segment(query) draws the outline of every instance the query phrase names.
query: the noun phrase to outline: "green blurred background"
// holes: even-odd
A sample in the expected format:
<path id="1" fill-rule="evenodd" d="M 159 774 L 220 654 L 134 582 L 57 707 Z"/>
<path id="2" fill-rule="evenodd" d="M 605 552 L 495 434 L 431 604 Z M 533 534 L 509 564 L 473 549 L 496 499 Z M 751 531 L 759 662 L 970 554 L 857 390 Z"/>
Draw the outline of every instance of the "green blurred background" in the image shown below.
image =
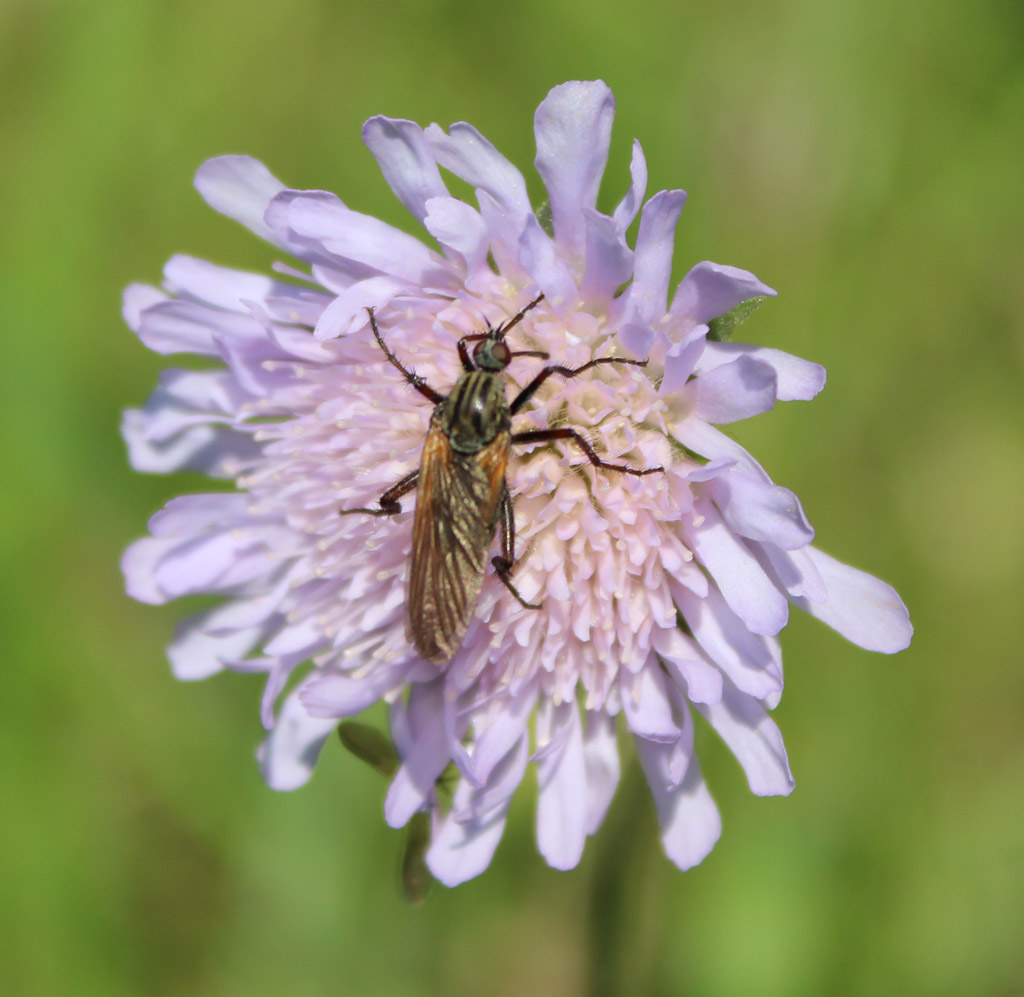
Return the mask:
<path id="1" fill-rule="evenodd" d="M 1024 7 L 1017 1 L 780 0 L 695 5 L 664 0 L 532 0 L 475 7 L 457 3 L 200 0 L 7 0 L 0 8 L 0 275 L 4 713 L 0 725 L 0 990 L 5 994 L 527 994 L 1024 994 L 1024 568 L 1022 406 Z M 263 787 L 254 764 L 260 680 L 231 674 L 196 686 L 172 681 L 162 653 L 181 608 L 136 606 L 124 596 L 117 558 L 165 499 L 204 482 L 132 475 L 118 435 L 119 409 L 144 401 L 165 361 L 143 349 L 119 318 L 120 288 L 130 280 L 158 281 L 164 259 L 178 251 L 261 270 L 276 254 L 202 204 L 190 181 L 203 158 L 228 151 L 255 154 L 291 186 L 335 189 L 351 206 L 411 228 L 359 139 L 360 123 L 373 113 L 476 125 L 527 172 L 533 159 L 532 112 L 552 84 L 601 76 L 619 103 L 604 205 L 624 191 L 631 138 L 644 142 L 654 190 L 682 185 L 691 193 L 677 240 L 677 277 L 700 258 L 751 268 L 781 292 L 748 326 L 749 338 L 825 363 L 831 383 L 813 404 L 793 403 L 735 430 L 780 482 L 799 492 L 825 549 L 896 584 L 918 629 L 911 650 L 890 659 L 861 651 L 801 614 L 783 636 L 790 685 L 778 713 L 799 787 L 789 800 L 753 798 L 726 749 L 703 730 L 701 756 L 726 823 L 722 841 L 699 869 L 680 875 L 662 855 L 646 793 L 631 768 L 604 829 L 573 873 L 549 871 L 532 845 L 532 789 L 521 792 L 491 871 L 414 909 L 401 900 L 396 872 L 404 838 L 382 822 L 383 782 L 331 742 L 311 785 L 286 796 Z"/>

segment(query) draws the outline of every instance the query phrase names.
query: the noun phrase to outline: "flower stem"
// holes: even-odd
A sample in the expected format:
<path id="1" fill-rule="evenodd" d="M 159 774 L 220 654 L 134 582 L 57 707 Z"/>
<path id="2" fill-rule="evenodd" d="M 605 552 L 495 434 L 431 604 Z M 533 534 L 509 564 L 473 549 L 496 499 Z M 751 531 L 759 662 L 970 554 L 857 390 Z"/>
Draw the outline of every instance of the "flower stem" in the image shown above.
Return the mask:
<path id="1" fill-rule="evenodd" d="M 636 986 L 644 974 L 637 974 L 625 965 L 633 948 L 626 936 L 630 923 L 636 923 L 635 911 L 629 901 L 632 882 L 645 864 L 638 861 L 648 844 L 650 824 L 646 810 L 650 804 L 644 793 L 644 780 L 636 760 L 628 767 L 604 825 L 597 837 L 599 852 L 592 880 L 587 922 L 587 941 L 586 984 L 583 991 L 589 997 L 610 997 L 627 992 L 638 993 Z"/>

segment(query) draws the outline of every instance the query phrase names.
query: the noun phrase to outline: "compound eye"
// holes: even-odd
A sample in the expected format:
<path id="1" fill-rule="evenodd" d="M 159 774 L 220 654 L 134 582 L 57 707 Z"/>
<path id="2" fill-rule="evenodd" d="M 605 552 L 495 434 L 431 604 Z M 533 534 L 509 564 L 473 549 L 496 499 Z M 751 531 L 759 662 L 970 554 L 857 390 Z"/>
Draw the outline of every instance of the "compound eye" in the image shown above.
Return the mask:
<path id="1" fill-rule="evenodd" d="M 481 369 L 493 371 L 501 370 L 508 365 L 511 359 L 511 353 L 504 341 L 498 340 L 485 339 L 476 346 L 473 355 L 475 361 Z"/>

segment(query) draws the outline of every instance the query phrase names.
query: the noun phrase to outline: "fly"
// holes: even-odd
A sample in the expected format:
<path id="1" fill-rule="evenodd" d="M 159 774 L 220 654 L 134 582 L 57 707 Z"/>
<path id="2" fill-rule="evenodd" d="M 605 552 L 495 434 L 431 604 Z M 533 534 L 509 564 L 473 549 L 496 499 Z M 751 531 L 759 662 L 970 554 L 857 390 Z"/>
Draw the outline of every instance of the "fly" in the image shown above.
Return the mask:
<path id="1" fill-rule="evenodd" d="M 387 517 L 401 512 L 399 499 L 413 489 L 418 489 L 406 602 L 406 630 L 408 639 L 423 657 L 441 666 L 453 656 L 462 643 L 485 576 L 487 555 L 500 524 L 502 552 L 490 561 L 499 579 L 525 609 L 539 609 L 541 605 L 527 602 L 512 583 L 515 541 L 515 519 L 505 476 L 512 444 L 529 444 L 571 438 L 595 467 L 641 476 L 663 471 L 662 467 L 638 469 L 601 460 L 581 433 L 568 427 L 511 433 L 511 421 L 549 377 L 556 374 L 568 379 L 603 363 L 645 366 L 647 362 L 614 357 L 595 359 L 576 368 L 553 365 L 544 367 L 509 403 L 501 374 L 515 357 L 549 358 L 548 352 L 530 350 L 511 351 L 504 336 L 544 299 L 539 295 L 508 321 L 458 340 L 458 352 L 464 370 L 450 394 L 444 396 L 401 362 L 384 341 L 372 309 L 367 309 L 373 334 L 388 361 L 400 371 L 407 382 L 435 405 L 418 468 L 380 495 L 379 508 L 342 509 L 341 514 L 361 513 Z"/>

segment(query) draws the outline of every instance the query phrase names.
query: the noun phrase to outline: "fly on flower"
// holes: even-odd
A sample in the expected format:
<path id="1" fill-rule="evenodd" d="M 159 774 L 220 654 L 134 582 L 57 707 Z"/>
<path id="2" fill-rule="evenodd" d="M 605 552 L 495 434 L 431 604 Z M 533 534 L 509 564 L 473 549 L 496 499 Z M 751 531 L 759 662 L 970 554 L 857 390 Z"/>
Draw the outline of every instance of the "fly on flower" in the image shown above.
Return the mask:
<path id="1" fill-rule="evenodd" d="M 418 469 L 405 476 L 380 496 L 378 509 L 364 508 L 341 510 L 341 514 L 397 515 L 401 510 L 399 499 L 413 489 L 418 488 L 406 605 L 406 637 L 423 657 L 438 665 L 446 664 L 462 643 L 485 576 L 486 556 L 501 523 L 501 553 L 490 560 L 500 580 L 525 609 L 539 610 L 540 605 L 525 601 L 510 579 L 515 561 L 515 519 L 505 475 L 512 443 L 529 444 L 564 439 L 574 440 L 595 467 L 641 476 L 663 471 L 662 466 L 640 469 L 601 460 L 583 436 L 571 427 L 511 433 L 511 421 L 549 377 L 557 373 L 568 380 L 600 364 L 646 365 L 647 361 L 608 357 L 592 360 L 576 368 L 554 365 L 545 367 L 508 402 L 501 375 L 515 357 L 549 358 L 548 352 L 536 350 L 511 351 L 505 341 L 506 334 L 543 300 L 543 293 L 532 300 L 508 321 L 458 340 L 458 351 L 464 372 L 449 395 L 442 395 L 402 363 L 384 341 L 372 309 L 367 309 L 372 331 L 387 360 L 401 372 L 406 381 L 435 405 Z"/>
<path id="2" fill-rule="evenodd" d="M 127 589 L 149 604 L 200 594 L 224 599 L 183 623 L 168 650 L 177 677 L 196 680 L 222 670 L 264 671 L 262 773 L 273 788 L 291 791 L 309 780 L 319 752 L 338 725 L 386 702 L 391 782 L 383 811 L 390 827 L 413 826 L 429 873 L 451 887 L 485 871 L 500 841 L 514 796 L 530 767 L 535 770 L 537 849 L 554 869 L 572 869 L 601 825 L 620 779 L 619 734 L 631 735 L 658 815 L 664 852 L 682 870 L 701 862 L 718 839 L 722 823 L 694 750 L 696 725 L 706 722 L 733 752 L 757 795 L 787 795 L 795 785 L 781 734 L 771 715 L 784 690 L 780 635 L 793 607 L 809 612 L 863 648 L 889 653 L 905 648 L 913 634 L 906 608 L 891 586 L 822 552 L 797 497 L 727 433 L 729 425 L 816 395 L 826 383 L 823 367 L 771 347 L 725 340 L 757 300 L 776 294 L 751 272 L 711 261 L 696 262 L 672 289 L 674 232 L 687 195 L 677 188 L 647 194 L 647 160 L 635 141 L 626 183 L 609 178 L 604 194 L 626 187 L 610 213 L 597 207 L 615 117 L 613 94 L 601 81 L 571 81 L 553 88 L 534 113 L 537 159 L 550 225 L 531 208 L 528 180 L 482 133 L 463 121 L 447 128 L 377 115 L 362 132 L 389 185 L 431 242 L 360 212 L 326 191 L 289 188 L 249 156 L 221 156 L 201 166 L 195 183 L 207 202 L 293 257 L 272 278 L 175 255 L 166 266 L 163 288 L 135 284 L 125 293 L 125 317 L 146 346 L 163 354 L 199 353 L 215 363 L 167 369 L 147 405 L 126 412 L 124 430 L 133 466 L 146 472 L 197 471 L 238 486 L 174 498 L 123 557 Z M 390 517 L 416 489 L 412 540 L 396 523 L 366 543 L 366 523 L 338 511 Z M 483 308 L 503 321 L 462 329 L 456 354 L 449 331 Z M 570 442 L 580 459 L 563 461 L 545 445 L 512 448 Z M 464 201 L 448 186 L 448 174 L 475 195 Z M 434 410 L 424 439 L 422 396 Z M 453 776 L 450 796 L 437 791 L 445 772 Z M 515 564 L 516 537 L 531 555 Z M 493 569 L 508 592 L 485 583 Z M 379 376 L 386 360 L 402 376 Z M 458 375 L 442 381 L 448 359 Z M 404 363 L 416 351 L 419 372 Z"/>

